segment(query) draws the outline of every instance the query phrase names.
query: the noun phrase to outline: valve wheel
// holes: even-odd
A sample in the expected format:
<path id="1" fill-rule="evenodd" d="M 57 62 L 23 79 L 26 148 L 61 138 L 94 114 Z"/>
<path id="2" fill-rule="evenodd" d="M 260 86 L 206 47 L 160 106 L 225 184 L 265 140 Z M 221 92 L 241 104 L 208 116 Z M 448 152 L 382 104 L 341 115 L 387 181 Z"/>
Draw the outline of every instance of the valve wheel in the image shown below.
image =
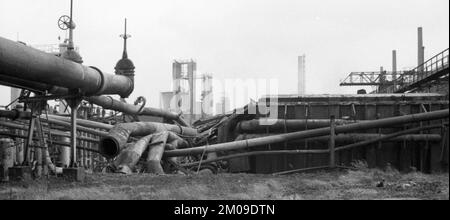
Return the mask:
<path id="1" fill-rule="evenodd" d="M 70 20 L 71 20 L 69 16 L 65 15 L 64 15 L 60 17 L 58 21 L 58 26 L 61 30 L 65 30 L 69 29 L 71 25 L 70 24 Z"/>

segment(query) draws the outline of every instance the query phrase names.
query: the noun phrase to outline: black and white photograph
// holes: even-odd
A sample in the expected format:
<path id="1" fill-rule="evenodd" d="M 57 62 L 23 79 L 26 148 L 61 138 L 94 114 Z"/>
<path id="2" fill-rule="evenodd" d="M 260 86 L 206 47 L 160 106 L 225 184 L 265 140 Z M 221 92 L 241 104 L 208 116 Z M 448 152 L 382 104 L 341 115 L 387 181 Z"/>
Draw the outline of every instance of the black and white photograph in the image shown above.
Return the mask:
<path id="1" fill-rule="evenodd" d="M 126 0 L 0 0 L 0 200 L 131 200 L 162 201 L 153 211 L 164 216 L 181 217 L 250 216 L 273 216 L 297 211 L 284 205 L 295 201 L 318 200 L 449 200 L 449 0 Z"/>

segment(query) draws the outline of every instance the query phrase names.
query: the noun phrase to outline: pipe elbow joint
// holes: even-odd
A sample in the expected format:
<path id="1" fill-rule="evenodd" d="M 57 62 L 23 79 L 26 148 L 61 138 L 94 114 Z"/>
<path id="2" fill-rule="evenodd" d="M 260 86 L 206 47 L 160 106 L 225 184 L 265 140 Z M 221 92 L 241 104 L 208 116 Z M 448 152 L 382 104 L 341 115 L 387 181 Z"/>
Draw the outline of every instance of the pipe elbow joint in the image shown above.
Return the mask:
<path id="1" fill-rule="evenodd" d="M 105 157 L 110 159 L 114 158 L 119 155 L 122 150 L 126 144 L 129 138 L 130 134 L 129 129 L 121 125 L 126 125 L 124 124 L 119 124 L 110 131 L 108 135 L 104 137 L 100 140 L 99 149 L 99 153 Z"/>

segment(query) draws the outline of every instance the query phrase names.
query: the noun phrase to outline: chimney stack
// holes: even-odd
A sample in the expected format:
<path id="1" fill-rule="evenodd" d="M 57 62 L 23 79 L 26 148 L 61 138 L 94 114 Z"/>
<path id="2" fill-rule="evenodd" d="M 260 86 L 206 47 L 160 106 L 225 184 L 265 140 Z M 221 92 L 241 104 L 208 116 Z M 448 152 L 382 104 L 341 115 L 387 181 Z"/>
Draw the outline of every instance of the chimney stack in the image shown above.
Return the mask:
<path id="1" fill-rule="evenodd" d="M 394 50 L 392 52 L 392 68 L 393 80 L 396 80 L 397 78 L 397 52 L 398 51 Z"/>
<path id="2" fill-rule="evenodd" d="M 305 62 L 306 56 L 304 55 L 298 57 L 298 94 L 301 96 L 305 95 L 306 91 L 306 79 Z"/>
<path id="3" fill-rule="evenodd" d="M 417 67 L 418 66 L 422 65 L 425 61 L 424 54 L 425 48 L 423 44 L 423 29 L 424 28 L 420 27 L 418 29 L 418 63 Z M 422 67 L 419 71 L 423 71 Z"/>

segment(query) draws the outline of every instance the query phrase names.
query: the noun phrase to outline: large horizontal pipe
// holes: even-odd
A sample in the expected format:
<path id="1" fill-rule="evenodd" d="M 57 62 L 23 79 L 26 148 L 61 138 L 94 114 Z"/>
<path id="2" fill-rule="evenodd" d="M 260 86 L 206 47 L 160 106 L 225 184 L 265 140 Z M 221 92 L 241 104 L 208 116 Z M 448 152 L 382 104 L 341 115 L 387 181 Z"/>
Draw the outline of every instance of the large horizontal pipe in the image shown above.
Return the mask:
<path id="1" fill-rule="evenodd" d="M 332 128 L 328 127 L 329 128 L 323 128 L 297 132 L 265 137 L 247 140 L 224 143 L 214 145 L 169 151 L 165 153 L 165 157 L 176 157 L 181 156 L 196 155 L 204 153 L 209 153 L 221 151 L 225 151 L 243 149 L 288 141 L 323 136 L 330 134 Z M 399 125 L 423 121 L 435 120 L 449 118 L 449 109 L 443 110 L 433 112 L 409 115 L 364 122 L 339 126 L 336 127 L 336 133 L 342 133 L 366 130 L 368 129 L 379 128 L 395 125 Z"/>
<path id="2" fill-rule="evenodd" d="M 13 78 L 34 82 L 47 84 L 55 86 L 78 90 L 79 89 L 82 94 L 87 96 L 91 95 L 116 94 L 122 97 L 127 97 L 132 93 L 134 86 L 132 79 L 121 75 L 104 74 L 99 70 L 93 67 L 89 67 L 52 55 L 13 41 L 0 37 L 0 74 Z"/>
<path id="3" fill-rule="evenodd" d="M 384 142 L 382 141 L 388 140 L 392 138 L 398 137 L 402 135 L 418 132 L 425 130 L 430 130 L 440 128 L 444 125 L 429 125 L 431 126 L 419 127 L 401 131 L 380 137 L 375 139 L 369 140 L 364 141 L 344 146 L 337 148 L 336 151 L 341 151 L 359 147 L 365 146 L 379 142 Z"/>
<path id="4" fill-rule="evenodd" d="M 173 112 L 167 111 L 160 109 L 145 107 L 141 109 L 141 106 L 133 105 L 129 104 L 116 100 L 109 96 L 95 96 L 85 99 L 93 104 L 103 107 L 105 109 L 117 111 L 125 113 L 131 115 L 140 115 L 160 117 L 175 121 L 181 125 L 187 127 L 188 125 L 181 117 L 180 115 Z"/>
<path id="5" fill-rule="evenodd" d="M 220 161 L 233 159 L 238 158 L 254 156 L 269 155 L 285 155 L 308 154 L 322 154 L 330 152 L 329 148 L 324 150 L 289 150 L 267 151 L 257 151 L 241 153 L 234 154 L 201 161 L 201 165 L 202 164 L 207 164 Z M 368 145 L 379 142 L 386 141 L 400 137 L 406 137 L 400 135 L 405 135 L 425 130 L 429 130 L 439 128 L 443 125 L 430 125 L 432 126 L 420 127 L 406 130 L 402 131 L 392 134 L 379 136 L 375 137 L 372 139 L 336 148 L 336 151 L 348 150 L 349 149 Z M 193 163 L 187 163 L 180 166 L 186 167 L 199 166 L 200 162 L 191 162 Z M 440 142 L 442 139 L 439 139 Z"/>
<path id="6" fill-rule="evenodd" d="M 76 126 L 78 131 L 84 132 L 102 137 L 109 135 L 107 134 L 109 133 L 105 132 L 97 130 L 91 128 L 87 128 L 82 126 Z M 49 122 L 48 123 L 61 126 L 67 129 L 71 129 L 72 127 L 71 123 L 62 121 L 49 118 L 48 120 L 47 119 L 43 119 Z"/>
<path id="7" fill-rule="evenodd" d="M 15 110 L 0 110 L 0 117 L 8 118 L 13 120 L 20 119 L 28 120 L 32 118 L 32 116 L 31 112 L 27 112 Z M 77 124 L 88 128 L 100 129 L 109 130 L 113 128 L 115 126 L 107 124 L 88 120 L 81 119 L 77 119 Z M 47 121 L 47 116 L 49 122 L 52 123 L 65 122 L 70 123 L 71 121 L 70 117 L 59 116 L 55 115 L 48 115 L 46 116 L 40 116 L 41 120 Z"/>
<path id="8" fill-rule="evenodd" d="M 288 120 L 274 119 L 256 119 L 254 120 L 244 121 L 240 122 L 237 126 L 238 130 L 244 132 L 251 132 L 266 131 L 267 128 L 271 131 L 282 131 L 285 129 L 290 130 L 313 129 L 317 128 L 330 127 L 330 120 L 322 119 L 307 119 L 309 120 L 301 119 L 292 119 Z M 340 120 L 336 120 L 336 125 L 340 125 L 351 124 L 360 122 L 361 121 Z"/>
<path id="9" fill-rule="evenodd" d="M 45 92 L 56 95 L 67 95 L 68 93 L 68 89 L 66 88 L 54 86 L 48 84 L 35 82 L 8 76 L 7 75 L 2 73 L 2 70 L 0 70 L 0 85 L 2 85 L 15 88 L 24 89 L 34 92 L 45 93 Z"/>
<path id="10" fill-rule="evenodd" d="M 99 150 L 103 156 L 109 158 L 113 158 L 117 156 L 126 144 L 130 136 L 137 136 L 141 137 L 156 133 L 167 131 L 180 135 L 194 137 L 198 135 L 197 129 L 195 129 L 174 125 L 158 123 L 148 122 L 138 122 L 134 123 L 125 123 L 116 125 L 108 134 L 101 139 Z"/>
<path id="11" fill-rule="evenodd" d="M 0 110 L 0 118 L 6 118 L 14 120 L 19 119 L 31 119 L 32 115 L 31 112 L 27 112 L 15 110 L 10 110 L 12 111 L 6 110 Z"/>
<path id="12" fill-rule="evenodd" d="M 442 140 L 441 135 L 437 134 L 413 134 L 411 135 L 405 135 L 386 140 L 386 142 L 392 142 L 413 141 L 425 141 L 438 142 Z M 379 135 L 381 134 L 352 133 L 350 134 L 340 134 L 335 136 L 335 142 L 356 142 L 374 139 L 386 136 L 385 134 Z M 272 135 L 262 134 L 243 134 L 236 137 L 236 141 L 253 139 L 257 138 L 266 137 Z M 328 142 L 330 137 L 331 136 L 323 136 L 308 139 L 307 140 L 311 142 Z M 304 142 L 304 140 L 300 140 L 299 142 Z M 292 143 L 296 143 L 295 141 Z"/>
<path id="13" fill-rule="evenodd" d="M 115 126 L 103 123 L 87 120 L 81 119 L 77 119 L 77 125 L 83 126 L 87 128 L 101 129 L 108 130 L 112 129 Z M 71 120 L 70 117 L 59 116 L 55 115 L 48 115 L 48 118 L 51 120 L 57 120 L 70 123 Z M 44 120 L 47 118 L 44 116 L 40 118 Z"/>

